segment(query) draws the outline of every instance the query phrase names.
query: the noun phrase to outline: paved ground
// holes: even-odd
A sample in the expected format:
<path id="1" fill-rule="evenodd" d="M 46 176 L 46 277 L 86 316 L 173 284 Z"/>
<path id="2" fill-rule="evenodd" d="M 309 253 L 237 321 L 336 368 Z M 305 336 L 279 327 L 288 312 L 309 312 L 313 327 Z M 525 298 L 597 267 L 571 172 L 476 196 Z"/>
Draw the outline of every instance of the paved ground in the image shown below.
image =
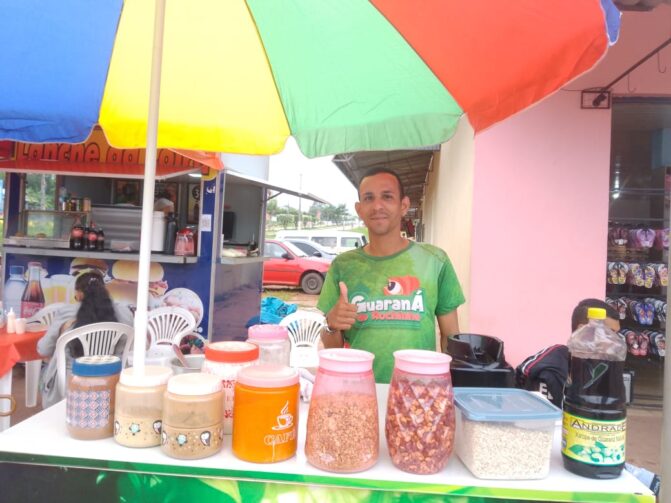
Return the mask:
<path id="1" fill-rule="evenodd" d="M 657 473 L 660 471 L 660 454 L 662 411 L 658 409 L 654 410 L 631 407 L 628 409 L 627 454 L 627 461 L 633 464 L 644 467 Z M 17 409 L 11 418 L 11 423 L 15 424 L 40 411 L 40 406 L 30 409 L 25 408 L 24 382 L 25 384 L 24 369 L 22 365 L 18 365 L 14 368 L 13 383 L 13 389 L 17 404 Z M 288 302 L 298 304 L 300 309 L 313 309 L 316 304 L 317 296 L 305 294 L 298 290 L 272 290 L 264 294 L 277 296 Z"/>

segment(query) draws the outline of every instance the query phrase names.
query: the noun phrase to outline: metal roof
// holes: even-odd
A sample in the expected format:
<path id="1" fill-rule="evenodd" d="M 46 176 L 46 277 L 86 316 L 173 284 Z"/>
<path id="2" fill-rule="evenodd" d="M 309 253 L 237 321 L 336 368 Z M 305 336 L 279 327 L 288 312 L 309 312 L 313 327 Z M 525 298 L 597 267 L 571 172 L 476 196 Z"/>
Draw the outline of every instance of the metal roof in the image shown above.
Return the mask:
<path id="1" fill-rule="evenodd" d="M 383 166 L 395 171 L 401 179 L 406 193 L 410 200 L 410 208 L 409 215 L 414 216 L 421 206 L 427 175 L 435 152 L 440 150 L 440 145 L 420 149 L 408 150 L 360 152 L 335 155 L 332 161 L 350 181 L 356 188 L 361 177 L 369 168 Z"/>

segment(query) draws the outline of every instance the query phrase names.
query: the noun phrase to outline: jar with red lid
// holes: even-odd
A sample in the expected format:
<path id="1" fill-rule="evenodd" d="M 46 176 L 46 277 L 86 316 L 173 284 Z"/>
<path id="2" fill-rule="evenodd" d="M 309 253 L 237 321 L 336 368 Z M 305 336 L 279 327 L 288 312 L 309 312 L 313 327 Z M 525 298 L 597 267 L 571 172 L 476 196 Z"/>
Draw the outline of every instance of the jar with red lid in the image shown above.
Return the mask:
<path id="1" fill-rule="evenodd" d="M 268 463 L 281 461 L 293 457 L 297 450 L 299 387 L 298 371 L 290 367 L 270 364 L 261 364 L 243 368 L 238 374 L 235 386 L 235 401 L 232 442 L 233 454 L 242 460 L 259 463 Z"/>
<path id="2" fill-rule="evenodd" d="M 351 349 L 326 349 L 319 352 L 319 363 L 309 409 L 305 450 L 306 458 L 312 465 L 325 470 L 343 473 L 356 472 L 368 469 L 376 463 L 379 455 L 379 439 L 378 408 L 375 384 L 372 368 L 374 355 L 366 351 Z"/>
<path id="3" fill-rule="evenodd" d="M 455 430 L 455 419 L 452 387 L 450 373 L 450 356 L 438 352 L 421 350 L 401 350 L 394 352 L 395 365 L 388 393 L 385 433 L 390 458 L 397 468 L 414 474 L 433 474 L 443 469 L 453 449 Z"/>
<path id="4" fill-rule="evenodd" d="M 258 363 L 259 359 L 259 347 L 249 342 L 235 341 L 224 341 L 208 344 L 205 349 L 205 358 L 201 372 L 218 376 L 222 381 L 224 393 L 223 408 L 223 422 L 225 434 L 231 434 L 233 422 L 234 390 L 237 375 L 240 370 L 251 365 Z"/>
<path id="5" fill-rule="evenodd" d="M 259 363 L 274 364 L 289 366 L 291 346 L 287 328 L 279 325 L 267 324 L 261 324 L 249 327 L 247 341 L 256 344 L 259 348 Z"/>

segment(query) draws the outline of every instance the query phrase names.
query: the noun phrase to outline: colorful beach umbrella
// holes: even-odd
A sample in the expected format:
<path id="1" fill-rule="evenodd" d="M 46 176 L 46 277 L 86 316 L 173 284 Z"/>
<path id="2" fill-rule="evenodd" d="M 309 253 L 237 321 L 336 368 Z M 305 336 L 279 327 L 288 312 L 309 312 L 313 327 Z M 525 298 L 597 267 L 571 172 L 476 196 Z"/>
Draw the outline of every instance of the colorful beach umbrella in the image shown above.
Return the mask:
<path id="1" fill-rule="evenodd" d="M 292 134 L 307 157 L 354 151 L 401 149 L 446 142 L 464 112 L 477 132 L 533 104 L 595 65 L 618 34 L 619 14 L 608 0 L 520 0 L 505 2 L 486 0 L 209 0 L 169 1 L 166 6 L 158 147 L 250 154 L 272 154 L 281 151 L 288 136 Z M 113 146 L 130 148 L 145 147 L 153 32 L 154 0 L 21 0 L 1 0 L 0 31 L 0 137 L 28 142 L 82 142 L 99 122 Z"/>
<path id="2" fill-rule="evenodd" d="M 113 147 L 146 149 L 135 340 L 135 367 L 143 371 L 152 208 L 157 146 L 176 149 L 265 155 L 280 152 L 291 134 L 307 157 L 355 151 L 403 149 L 437 144 L 449 140 L 464 112 L 477 132 L 533 104 L 594 65 L 617 36 L 620 15 L 609 0 L 522 0 L 498 2 L 487 0 L 180 0 L 20 0 L 0 0 L 0 138 L 28 142 L 83 142 L 98 122 Z"/>

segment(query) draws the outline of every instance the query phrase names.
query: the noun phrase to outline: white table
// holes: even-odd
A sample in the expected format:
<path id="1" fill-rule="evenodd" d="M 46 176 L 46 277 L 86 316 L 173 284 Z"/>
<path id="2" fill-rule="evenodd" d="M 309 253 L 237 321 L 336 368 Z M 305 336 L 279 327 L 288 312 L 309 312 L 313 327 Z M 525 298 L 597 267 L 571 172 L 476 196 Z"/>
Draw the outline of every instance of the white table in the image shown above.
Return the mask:
<path id="1" fill-rule="evenodd" d="M 627 502 L 655 503 L 652 492 L 625 470 L 619 478 L 610 480 L 593 480 L 574 475 L 563 469 L 559 446 L 560 430 L 556 431 L 549 476 L 545 479 L 516 481 L 482 480 L 473 477 L 456 455 L 452 455 L 446 468 L 437 474 L 421 476 L 402 472 L 393 466 L 388 455 L 384 438 L 384 427 L 380 428 L 380 459 L 374 467 L 361 473 L 342 475 L 322 471 L 308 464 L 303 450 L 308 405 L 302 403 L 299 420 L 299 448 L 295 458 L 275 464 L 257 464 L 240 461 L 231 453 L 230 436 L 224 438 L 224 448 L 219 454 L 200 460 L 187 461 L 173 459 L 163 454 L 159 448 L 133 449 L 122 447 L 110 439 L 94 441 L 80 441 L 69 438 L 65 425 L 65 403 L 59 403 L 0 434 L 0 461 L 79 468 L 120 476 L 130 473 L 137 477 L 154 476 L 154 481 L 165 479 L 171 491 L 187 491 L 190 496 L 215 489 L 225 492 L 235 491 L 243 497 L 246 491 L 261 490 L 278 498 L 288 491 L 317 491 L 322 502 L 336 492 L 342 496 L 342 491 L 362 492 L 390 491 L 400 493 L 409 493 L 468 496 L 468 501 L 506 499 L 562 501 Z M 378 385 L 381 425 L 383 425 L 387 385 Z M 117 488 L 124 484 L 117 481 Z"/>

